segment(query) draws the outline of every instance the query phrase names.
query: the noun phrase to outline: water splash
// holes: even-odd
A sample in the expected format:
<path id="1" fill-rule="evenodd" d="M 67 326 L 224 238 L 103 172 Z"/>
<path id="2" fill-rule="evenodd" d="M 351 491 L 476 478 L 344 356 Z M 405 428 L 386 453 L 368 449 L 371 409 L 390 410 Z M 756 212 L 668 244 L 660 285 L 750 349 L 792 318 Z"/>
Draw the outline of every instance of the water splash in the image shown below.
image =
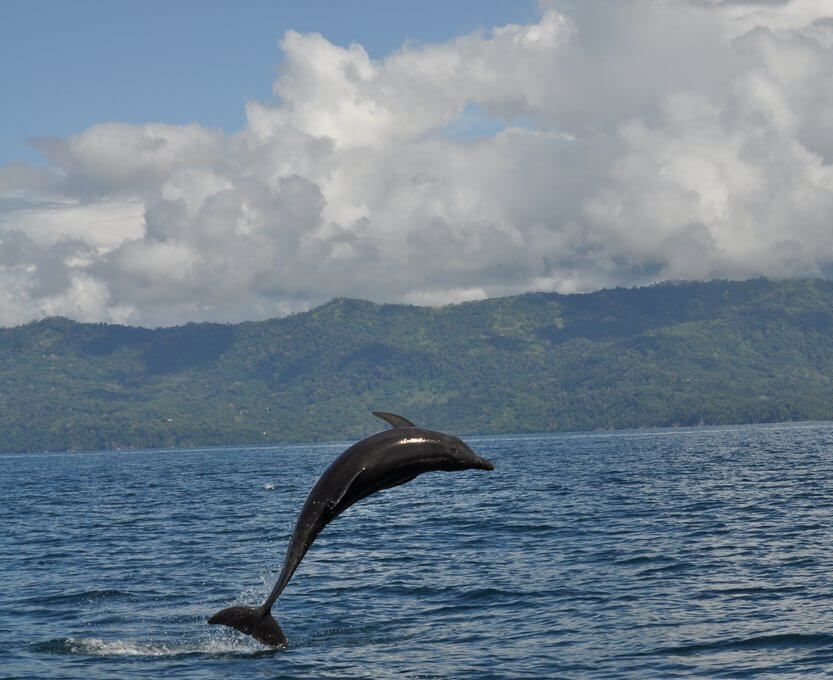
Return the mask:
<path id="1" fill-rule="evenodd" d="M 195 641 L 170 643 L 160 642 L 143 642 L 132 640 L 108 640 L 92 637 L 73 637 L 69 636 L 55 639 L 31 646 L 33 651 L 50 654 L 104 657 L 171 657 L 191 655 L 250 655 L 254 653 L 260 654 L 267 650 L 260 646 L 256 646 L 245 640 L 237 640 L 230 638 L 212 638 Z"/>

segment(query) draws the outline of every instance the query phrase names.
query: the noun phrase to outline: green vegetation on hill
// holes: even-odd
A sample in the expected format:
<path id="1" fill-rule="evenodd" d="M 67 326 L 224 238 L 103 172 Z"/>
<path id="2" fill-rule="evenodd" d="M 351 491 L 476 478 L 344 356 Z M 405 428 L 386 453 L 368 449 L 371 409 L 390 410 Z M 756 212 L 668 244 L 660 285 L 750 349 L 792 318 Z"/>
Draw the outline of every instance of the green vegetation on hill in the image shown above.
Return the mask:
<path id="1" fill-rule="evenodd" d="M 459 434 L 833 419 L 833 283 L 819 280 L 757 281 L 665 284 L 637 289 L 611 289 L 583 295 L 531 294 L 432 308 L 380 304 L 340 298 L 307 312 L 280 319 L 234 325 L 196 324 L 152 330 L 52 318 L 0 331 L 0 452 L 215 445 L 358 437 L 380 428 L 370 409 L 397 411 L 418 423 Z"/>

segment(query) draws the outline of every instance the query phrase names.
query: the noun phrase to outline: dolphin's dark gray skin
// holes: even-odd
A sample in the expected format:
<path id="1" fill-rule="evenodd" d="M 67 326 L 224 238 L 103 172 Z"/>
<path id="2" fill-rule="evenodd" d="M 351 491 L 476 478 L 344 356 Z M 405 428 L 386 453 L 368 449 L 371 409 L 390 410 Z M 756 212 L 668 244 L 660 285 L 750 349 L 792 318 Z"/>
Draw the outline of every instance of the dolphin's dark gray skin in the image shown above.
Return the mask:
<path id="1" fill-rule="evenodd" d="M 302 508 L 291 537 L 281 573 L 271 593 L 260 607 L 235 606 L 217 612 L 207 621 L 233 627 L 272 647 L 286 647 L 287 639 L 276 620 L 271 615 L 272 606 L 288 583 L 309 548 L 326 525 L 356 502 L 378 491 L 406 483 L 422 473 L 437 470 L 494 469 L 492 463 L 478 455 L 459 438 L 443 433 L 417 427 L 401 416 L 384 412 L 373 413 L 392 425 L 392 429 L 378 433 L 358 442 L 343 452 L 322 475 L 309 494 Z"/>

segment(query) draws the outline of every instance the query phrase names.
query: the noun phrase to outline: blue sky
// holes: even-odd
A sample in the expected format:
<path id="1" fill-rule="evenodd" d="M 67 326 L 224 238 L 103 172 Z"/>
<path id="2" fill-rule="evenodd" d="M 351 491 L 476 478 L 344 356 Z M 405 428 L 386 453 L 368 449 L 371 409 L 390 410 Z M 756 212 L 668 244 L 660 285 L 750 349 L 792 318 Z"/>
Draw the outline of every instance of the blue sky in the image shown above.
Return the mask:
<path id="1" fill-rule="evenodd" d="M 338 295 L 430 306 L 533 291 L 576 292 L 665 281 L 722 278 L 829 276 L 833 269 L 833 6 L 829 0 L 580 0 L 412 2 L 161 2 L 4 0 L 0 25 L 2 112 L 0 119 L 0 327 L 50 316 L 151 326 L 270 318 L 310 308 Z"/>
<path id="2" fill-rule="evenodd" d="M 213 0 L 135 1 L 115 0 L 4 0 L 0 36 L 0 91 L 6 93 L 0 132 L 0 165 L 17 161 L 41 162 L 38 154 L 26 144 L 26 138 L 42 136 L 67 136 L 103 121 L 188 123 L 195 122 L 232 132 L 244 126 L 244 100 L 273 101 L 272 82 L 282 57 L 278 42 L 286 30 L 317 32 L 339 45 L 361 43 L 372 57 L 381 58 L 406 43 L 442 42 L 458 35 L 513 22 L 527 22 L 537 17 L 537 3 L 526 0 L 457 0 L 453 2 L 430 0 L 364 0 L 360 2 L 249 0 L 243 3 Z"/>

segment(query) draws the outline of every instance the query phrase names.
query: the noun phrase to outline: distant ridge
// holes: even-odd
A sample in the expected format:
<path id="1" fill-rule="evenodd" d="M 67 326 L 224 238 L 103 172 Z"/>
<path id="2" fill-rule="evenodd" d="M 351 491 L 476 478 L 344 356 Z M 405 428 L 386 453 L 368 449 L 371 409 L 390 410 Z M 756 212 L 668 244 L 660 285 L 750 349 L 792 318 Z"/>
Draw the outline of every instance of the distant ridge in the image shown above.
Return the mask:
<path id="1" fill-rule="evenodd" d="M 782 281 L 759 280 L 671 283 L 632 289 L 617 288 L 576 295 L 536 293 L 430 308 L 338 298 L 307 312 L 283 318 L 237 324 L 194 323 L 155 330 L 51 318 L 0 331 L 0 451 L 82 450 L 268 443 L 282 441 L 354 438 L 379 428 L 371 409 L 400 412 L 415 422 L 459 434 L 833 419 L 833 282 L 815 279 Z"/>

